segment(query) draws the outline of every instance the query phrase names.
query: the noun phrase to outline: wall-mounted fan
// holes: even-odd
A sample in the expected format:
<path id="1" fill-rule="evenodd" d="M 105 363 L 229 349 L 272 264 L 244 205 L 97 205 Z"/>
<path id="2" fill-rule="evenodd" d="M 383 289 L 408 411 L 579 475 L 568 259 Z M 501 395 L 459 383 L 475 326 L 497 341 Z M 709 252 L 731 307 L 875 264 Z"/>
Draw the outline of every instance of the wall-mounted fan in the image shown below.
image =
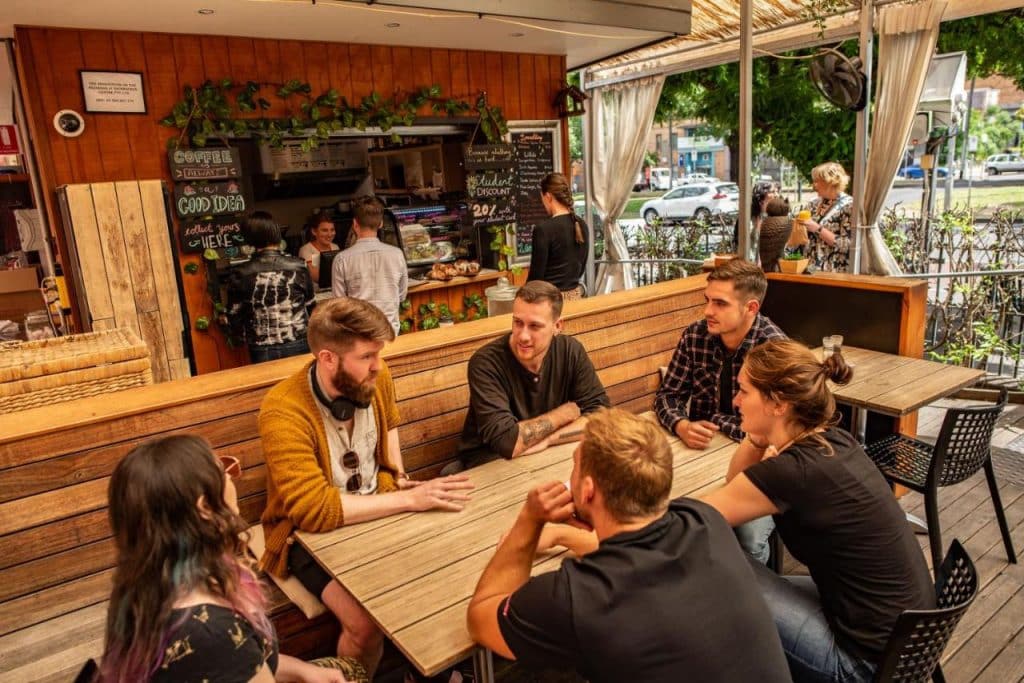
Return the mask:
<path id="1" fill-rule="evenodd" d="M 810 65 L 810 77 L 815 86 L 828 101 L 838 107 L 852 111 L 859 111 L 867 105 L 867 79 L 862 70 L 862 63 L 858 57 L 850 58 L 835 50 L 830 49 L 814 58 Z"/>

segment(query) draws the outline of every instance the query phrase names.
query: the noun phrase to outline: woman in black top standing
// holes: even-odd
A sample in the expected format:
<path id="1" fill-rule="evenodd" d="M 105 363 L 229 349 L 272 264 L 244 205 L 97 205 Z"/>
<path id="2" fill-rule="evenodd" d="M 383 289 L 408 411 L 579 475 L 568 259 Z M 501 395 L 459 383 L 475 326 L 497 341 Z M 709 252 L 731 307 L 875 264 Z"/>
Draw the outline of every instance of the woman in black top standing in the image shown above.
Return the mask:
<path id="1" fill-rule="evenodd" d="M 564 299 L 572 300 L 582 298 L 583 292 L 580 280 L 583 274 L 589 249 L 587 225 L 572 210 L 573 202 L 569 182 L 563 174 L 550 173 L 541 181 L 541 199 L 550 218 L 535 227 L 532 238 L 532 250 L 528 281 L 541 280 L 551 283 L 561 291 Z"/>
<path id="2" fill-rule="evenodd" d="M 903 610 L 934 608 L 936 596 L 924 556 L 883 476 L 849 433 L 835 426 L 837 414 L 828 380 L 844 385 L 853 373 L 838 353 L 821 361 L 802 344 L 791 340 L 770 340 L 749 351 L 739 374 L 739 390 L 734 401 L 742 416 L 741 427 L 747 435 L 730 462 L 726 486 L 704 498 L 734 526 L 771 513 L 782 539 L 793 556 L 808 567 L 810 576 L 778 576 L 756 563 L 754 569 L 763 594 L 773 614 L 795 682 L 849 682 L 871 681 L 896 619 Z"/>

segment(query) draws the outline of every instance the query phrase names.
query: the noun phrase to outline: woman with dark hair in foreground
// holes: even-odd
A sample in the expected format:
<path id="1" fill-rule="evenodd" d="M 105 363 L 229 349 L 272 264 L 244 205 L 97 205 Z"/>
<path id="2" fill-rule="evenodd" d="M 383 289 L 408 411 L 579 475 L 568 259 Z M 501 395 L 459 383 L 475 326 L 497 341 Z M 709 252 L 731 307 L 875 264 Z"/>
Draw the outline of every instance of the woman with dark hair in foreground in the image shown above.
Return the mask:
<path id="1" fill-rule="evenodd" d="M 109 515 L 118 556 L 108 613 L 100 681 L 107 683 L 194 681 L 210 680 L 219 683 L 343 683 L 348 680 L 366 680 L 362 666 L 353 660 L 330 659 L 309 663 L 278 653 L 277 638 L 265 611 L 265 598 L 259 580 L 244 559 L 246 523 L 238 514 L 237 493 L 231 477 L 241 474 L 238 459 L 215 457 L 206 441 L 194 436 L 178 435 L 147 441 L 131 451 L 116 467 L 109 485 Z"/>
<path id="2" fill-rule="evenodd" d="M 794 681 L 870 681 L 898 615 L 904 610 L 934 608 L 934 588 L 923 555 L 885 479 L 852 436 L 836 426 L 838 416 L 827 380 L 844 385 L 853 374 L 839 353 L 820 361 L 809 349 L 792 340 L 771 340 L 749 350 L 739 374 L 739 390 L 734 401 L 741 415 L 741 426 L 753 448 L 739 449 L 729 467 L 726 486 L 703 498 L 735 526 L 770 513 L 789 552 L 807 567 L 811 576 L 779 576 L 755 562 L 755 573 L 776 622 Z"/>

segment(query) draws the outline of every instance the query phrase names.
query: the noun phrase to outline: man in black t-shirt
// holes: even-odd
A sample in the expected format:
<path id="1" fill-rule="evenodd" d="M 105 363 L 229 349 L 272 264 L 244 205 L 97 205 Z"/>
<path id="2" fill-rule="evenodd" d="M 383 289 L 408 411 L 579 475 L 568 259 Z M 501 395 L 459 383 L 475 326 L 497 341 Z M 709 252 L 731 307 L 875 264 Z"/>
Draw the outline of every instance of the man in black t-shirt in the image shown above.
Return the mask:
<path id="1" fill-rule="evenodd" d="M 485 345 L 474 353 L 468 367 L 470 403 L 459 445 L 459 455 L 464 467 L 472 467 L 500 457 L 512 458 L 537 452 L 551 445 L 579 439 L 586 414 L 611 405 L 585 349 L 576 339 L 562 334 L 562 296 L 556 287 L 544 281 L 531 281 L 520 288 L 513 303 L 512 332 Z"/>
<path id="2" fill-rule="evenodd" d="M 555 481 L 532 490 L 516 521 L 482 575 L 468 609 L 468 627 L 475 641 L 499 654 L 536 667 L 573 667 L 591 683 L 638 681 L 649 683 L 760 681 L 766 683 L 790 681 L 779 638 L 749 564 L 722 517 L 709 506 L 689 498 L 670 502 L 673 457 L 665 435 L 655 423 L 613 408 L 595 413 L 586 424 L 584 439 L 575 452 L 569 489 Z M 584 554 L 580 559 L 566 559 L 559 570 L 530 578 L 531 565 L 545 526 L 548 522 L 572 522 L 595 531 L 552 538 Z"/>

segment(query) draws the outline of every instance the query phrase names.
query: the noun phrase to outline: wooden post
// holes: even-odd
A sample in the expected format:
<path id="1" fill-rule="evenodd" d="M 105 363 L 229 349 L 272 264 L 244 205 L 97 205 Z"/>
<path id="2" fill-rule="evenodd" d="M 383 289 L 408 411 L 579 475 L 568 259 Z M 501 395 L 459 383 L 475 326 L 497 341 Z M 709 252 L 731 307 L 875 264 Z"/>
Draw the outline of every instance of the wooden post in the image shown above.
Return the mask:
<path id="1" fill-rule="evenodd" d="M 750 237 L 751 213 L 750 208 L 751 182 L 752 86 L 753 69 L 752 62 L 752 0 L 742 0 L 740 19 L 740 71 L 739 114 L 739 148 L 737 178 L 740 199 L 737 238 L 737 252 L 741 258 L 752 259 L 754 252 Z"/>

